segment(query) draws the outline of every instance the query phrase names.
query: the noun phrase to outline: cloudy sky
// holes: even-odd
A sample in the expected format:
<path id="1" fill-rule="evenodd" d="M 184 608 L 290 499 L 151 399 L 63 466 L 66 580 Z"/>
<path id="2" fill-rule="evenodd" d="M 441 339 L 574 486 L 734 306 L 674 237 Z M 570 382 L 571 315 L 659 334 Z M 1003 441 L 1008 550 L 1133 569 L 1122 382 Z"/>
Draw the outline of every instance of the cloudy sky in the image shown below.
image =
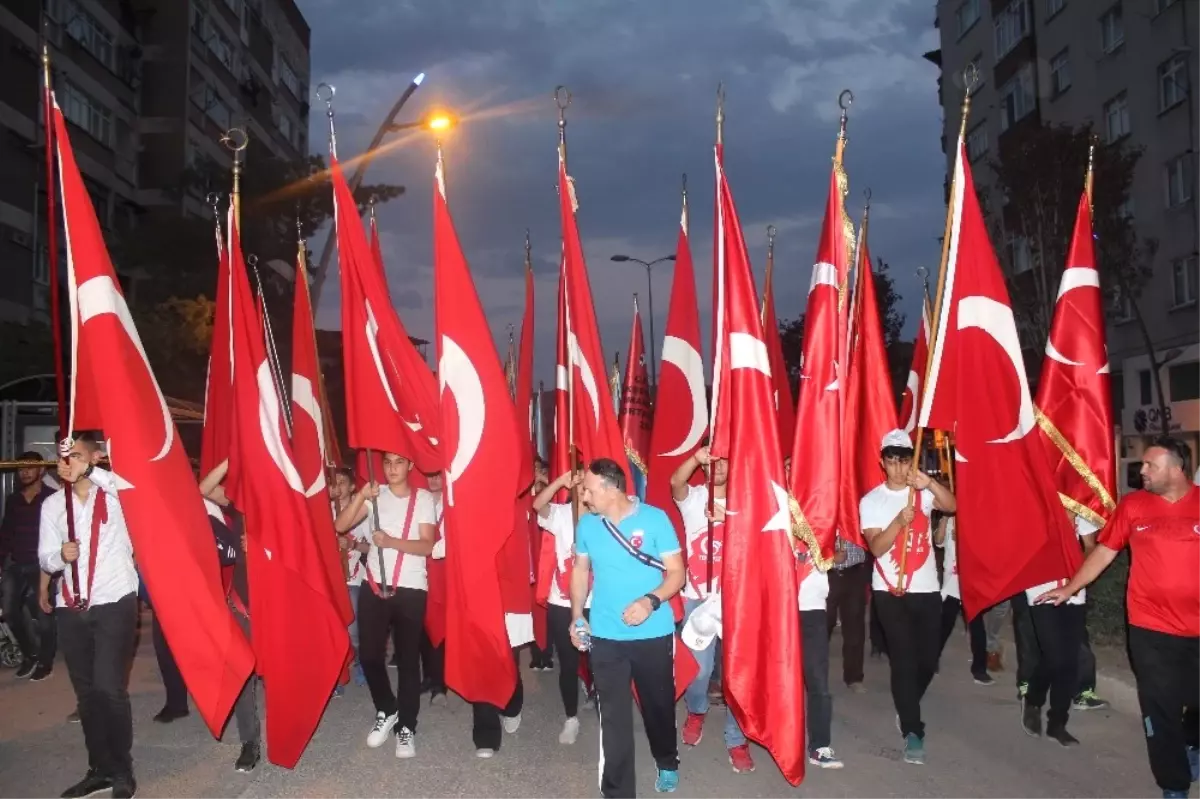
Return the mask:
<path id="1" fill-rule="evenodd" d="M 640 266 L 609 261 L 616 252 L 650 260 L 674 252 L 680 209 L 680 176 L 688 173 L 692 242 L 705 329 L 709 318 L 715 89 L 723 81 L 726 89 L 726 165 L 761 290 L 767 224 L 776 225 L 777 310 L 782 319 L 802 312 L 822 216 L 842 88 L 853 90 L 846 164 L 850 179 L 849 211 L 858 219 L 866 187 L 872 194 L 870 250 L 891 264 L 913 330 L 921 292 L 916 267 L 936 267 L 944 212 L 937 69 L 920 56 L 938 45 L 930 0 L 464 0 L 364 2 L 296 0 L 312 27 L 311 84 L 333 83 L 340 155 L 345 159 L 362 151 L 396 98 L 419 71 L 428 77 L 400 116 L 407 121 L 440 104 L 464 114 L 465 122 L 444 142 L 450 207 L 499 346 L 523 312 L 523 244 L 525 228 L 531 229 L 537 285 L 536 377 L 551 382 L 560 224 L 557 210 L 555 85 L 566 84 L 574 98 L 567 117 L 569 167 L 578 187 L 579 221 L 606 352 L 627 349 L 633 291 L 646 311 L 646 275 Z M 366 180 L 404 185 L 408 192 L 379 211 L 383 249 L 393 301 L 412 335 L 433 337 L 431 220 L 434 143 L 424 134 L 407 136 L 372 165 Z M 654 271 L 656 331 L 662 337 L 671 282 L 671 263 Z M 338 281 L 331 279 L 318 302 L 320 326 L 338 328 Z M 327 130 L 320 103 L 314 103 L 310 144 L 316 152 L 326 148 Z"/>

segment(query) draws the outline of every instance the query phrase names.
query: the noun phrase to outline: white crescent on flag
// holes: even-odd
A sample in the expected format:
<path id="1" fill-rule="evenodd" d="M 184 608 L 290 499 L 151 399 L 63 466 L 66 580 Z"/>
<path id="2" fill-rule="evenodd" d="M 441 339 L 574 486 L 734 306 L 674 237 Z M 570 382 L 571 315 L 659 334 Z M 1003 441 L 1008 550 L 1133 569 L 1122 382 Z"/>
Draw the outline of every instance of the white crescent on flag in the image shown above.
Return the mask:
<path id="1" fill-rule="evenodd" d="M 1014 316 L 1010 307 L 989 297 L 971 295 L 960 300 L 958 310 L 958 330 L 978 328 L 994 339 L 1004 351 L 1010 361 L 1018 381 L 1020 401 L 1016 425 L 1012 431 L 1002 438 L 993 440 L 988 443 L 1006 443 L 1021 439 L 1036 426 L 1034 408 L 1024 367 Z"/>
<path id="2" fill-rule="evenodd" d="M 438 370 L 439 378 L 443 391 L 447 386 L 454 395 L 458 417 L 458 441 L 447 471 L 447 503 L 454 506 L 453 491 L 453 482 L 463 475 L 473 459 L 482 439 L 486 415 L 484 391 L 476 368 L 462 348 L 450 336 L 442 335 L 442 353 Z"/>
<path id="3" fill-rule="evenodd" d="M 691 419 L 688 431 L 680 445 L 668 452 L 661 454 L 666 457 L 674 457 L 689 451 L 699 443 L 707 426 L 707 413 L 705 393 L 703 360 L 695 348 L 686 340 L 673 336 L 665 336 L 661 355 L 664 363 L 670 363 L 680 370 L 686 381 L 691 401 Z"/>

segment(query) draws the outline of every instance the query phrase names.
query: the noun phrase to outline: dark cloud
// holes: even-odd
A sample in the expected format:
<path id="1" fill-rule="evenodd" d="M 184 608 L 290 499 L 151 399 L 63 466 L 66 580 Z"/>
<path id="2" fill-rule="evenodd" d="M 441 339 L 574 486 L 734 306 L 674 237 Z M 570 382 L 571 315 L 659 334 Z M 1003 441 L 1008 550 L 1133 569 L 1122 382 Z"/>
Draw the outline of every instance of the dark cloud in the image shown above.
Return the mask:
<path id="1" fill-rule="evenodd" d="M 556 177 L 554 85 L 567 84 L 573 93 L 567 128 L 569 163 L 580 201 L 579 218 L 603 340 L 609 353 L 627 348 L 631 293 L 641 292 L 645 313 L 646 275 L 639 267 L 609 262 L 616 251 L 650 260 L 674 251 L 680 212 L 680 175 L 688 173 L 693 245 L 704 325 L 711 269 L 714 107 L 717 82 L 726 84 L 726 165 L 757 275 L 762 279 L 766 224 L 777 225 L 778 313 L 789 318 L 803 311 L 837 131 L 838 92 L 853 89 L 846 160 L 851 188 L 846 207 L 858 219 L 866 186 L 872 191 L 871 251 L 891 263 L 913 329 L 920 300 L 917 266 L 936 267 L 943 218 L 941 128 L 935 69 L 920 54 L 937 45 L 930 5 L 922 0 L 743 0 L 699 0 L 556 2 L 549 0 L 458 0 L 349 4 L 332 0 L 298 0 L 313 29 L 312 81 L 336 84 L 339 149 L 344 158 L 362 151 L 403 86 L 420 70 L 429 76 L 401 116 L 408 120 L 439 104 L 459 110 L 466 120 L 445 142 L 448 202 L 501 351 L 506 347 L 507 324 L 519 324 L 523 300 L 524 235 L 530 229 L 537 280 L 537 371 L 544 380 L 552 375 L 556 285 L 560 235 Z M 432 338 L 431 223 L 434 146 L 419 133 L 402 139 L 372 165 L 368 180 L 404 184 L 409 192 L 379 212 L 392 295 L 413 335 Z M 656 330 L 665 328 L 671 264 L 663 264 L 654 275 Z M 318 308 L 323 325 L 337 325 L 337 280 L 330 280 Z M 314 150 L 325 142 L 324 114 L 313 114 Z"/>

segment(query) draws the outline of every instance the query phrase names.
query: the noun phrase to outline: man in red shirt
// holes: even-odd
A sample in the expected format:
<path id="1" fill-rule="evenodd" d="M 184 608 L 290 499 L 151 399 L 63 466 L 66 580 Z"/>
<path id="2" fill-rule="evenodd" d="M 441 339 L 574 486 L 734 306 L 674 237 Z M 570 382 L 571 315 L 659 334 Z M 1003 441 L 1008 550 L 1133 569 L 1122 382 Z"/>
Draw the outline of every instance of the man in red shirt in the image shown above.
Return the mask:
<path id="1" fill-rule="evenodd" d="M 1151 768 L 1164 797 L 1186 797 L 1195 775 L 1197 748 L 1200 743 L 1200 719 L 1195 711 L 1200 704 L 1200 529 L 1200 490 L 1191 482 L 1190 449 L 1179 439 L 1164 437 L 1145 450 L 1141 472 L 1144 487 L 1123 497 L 1084 563 L 1066 586 L 1042 594 L 1036 602 L 1061 604 L 1097 578 L 1124 547 L 1130 546 L 1132 559 L 1127 589 L 1130 653 L 1135 674 Z"/>

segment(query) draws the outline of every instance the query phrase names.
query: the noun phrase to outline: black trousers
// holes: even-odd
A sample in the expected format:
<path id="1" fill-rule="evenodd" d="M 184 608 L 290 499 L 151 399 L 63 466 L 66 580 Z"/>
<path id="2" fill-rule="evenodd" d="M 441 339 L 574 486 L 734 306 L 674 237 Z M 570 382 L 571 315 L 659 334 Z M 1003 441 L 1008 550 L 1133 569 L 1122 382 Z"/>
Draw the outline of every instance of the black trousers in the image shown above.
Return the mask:
<path id="1" fill-rule="evenodd" d="M 827 613 L 828 633 L 830 637 L 840 616 L 841 621 L 843 681 L 848 685 L 862 682 L 864 678 L 864 651 L 866 636 L 867 593 L 871 575 L 869 561 L 842 569 L 832 569 L 828 572 L 829 582 L 829 594 L 827 600 Z"/>
<path id="2" fill-rule="evenodd" d="M 235 703 L 233 712 L 240 740 L 244 744 L 250 743 L 259 744 L 261 737 L 261 724 L 259 720 L 257 694 L 259 676 L 252 670 Z M 238 611 L 230 602 L 230 611 L 248 640 L 252 640 L 250 619 Z"/>
<path id="3" fill-rule="evenodd" d="M 423 634 L 427 591 L 402 587 L 391 589 L 395 592 L 385 600 L 369 589 L 360 591 L 358 611 L 360 664 L 367 682 L 376 711 L 387 715 L 398 714 L 397 727 L 415 731 L 420 707 L 420 645 Z M 390 631 L 397 667 L 397 686 L 394 694 L 389 679 L 386 660 L 387 640 Z"/>
<path id="4" fill-rule="evenodd" d="M 54 613 L 46 614 L 40 607 L 38 597 L 41 568 L 36 564 L 12 564 L 5 569 L 0 580 L 0 600 L 2 604 L 4 617 L 12 629 L 23 658 L 38 662 L 52 668 L 57 650 L 57 639 Z"/>
<path id="5" fill-rule="evenodd" d="M 165 709 L 181 712 L 188 712 L 188 694 L 186 685 L 164 635 L 161 624 L 155 614 L 152 636 L 157 662 L 166 693 Z"/>
<path id="6" fill-rule="evenodd" d="M 869 610 L 869 638 L 871 646 L 872 655 L 888 655 L 886 636 L 880 619 L 877 604 L 873 599 L 876 592 L 872 589 L 872 599 Z"/>
<path id="7" fill-rule="evenodd" d="M 1023 591 L 1012 599 L 1014 629 L 1017 648 L 1017 684 L 1029 684 L 1038 668 L 1041 652 L 1030 613 L 1030 606 Z M 1077 653 L 1077 684 L 1075 692 L 1076 696 L 1086 690 L 1094 690 L 1096 686 L 1096 658 L 1091 648 L 1086 623 L 1086 604 L 1082 606 L 1084 619 L 1080 643 Z"/>
<path id="8" fill-rule="evenodd" d="M 503 709 L 487 703 L 472 703 L 473 717 L 472 739 L 477 749 L 490 749 L 496 751 L 500 749 L 502 738 L 501 716 L 512 718 L 520 715 L 523 705 L 523 686 L 520 673 L 518 650 L 513 650 L 513 660 L 517 667 L 517 679 L 513 693 L 507 705 Z"/>
<path id="9" fill-rule="evenodd" d="M 1188 791 L 1191 783 L 1190 768 L 1185 748 L 1200 745 L 1200 638 L 1178 636 L 1129 625 L 1129 646 L 1137 687 L 1151 770 L 1159 787 L 1164 790 Z"/>
<path id="10" fill-rule="evenodd" d="M 914 734 L 923 739 L 925 730 L 921 715 L 920 703 L 937 669 L 941 643 L 941 593 L 908 593 L 902 596 L 876 590 L 872 596 L 887 643 L 891 677 L 891 691 L 894 704 L 900 719 L 901 731 L 903 735 Z"/>
<path id="11" fill-rule="evenodd" d="M 982 612 L 972 621 L 967 623 L 960 599 L 952 597 L 946 597 L 942 599 L 941 642 L 939 653 L 943 652 L 958 619 L 961 615 L 968 630 L 972 657 L 971 668 L 972 675 L 979 676 L 987 674 L 987 641 Z"/>
<path id="12" fill-rule="evenodd" d="M 1081 605 L 1031 605 L 1028 614 L 1034 630 L 1039 658 L 1030 679 L 1026 700 L 1026 704 L 1041 708 L 1049 695 L 1048 725 L 1053 728 L 1066 725 L 1072 700 L 1076 696 L 1078 685 L 1077 665 L 1084 624 L 1084 609 Z"/>
<path id="13" fill-rule="evenodd" d="M 437 646 L 433 646 L 427 632 L 422 632 L 420 648 L 420 657 L 423 682 L 428 682 L 431 694 L 446 693 L 444 674 L 445 654 L 445 641 Z"/>
<path id="14" fill-rule="evenodd" d="M 601 740 L 600 785 L 602 797 L 636 797 L 635 745 L 633 735 L 633 701 L 631 683 L 637 690 L 643 722 L 652 755 L 659 769 L 677 771 L 679 767 L 674 688 L 674 635 L 628 641 L 592 638 L 591 663 L 600 719 Z"/>
<path id="15" fill-rule="evenodd" d="M 800 611 L 803 671 L 806 695 L 805 711 L 808 736 L 808 749 L 813 750 L 831 746 L 832 698 L 829 691 L 829 660 L 830 652 L 828 626 L 825 610 Z"/>
<path id="16" fill-rule="evenodd" d="M 63 638 L 62 647 L 71 683 L 77 699 L 77 707 L 88 753 L 89 767 L 108 777 L 132 776 L 133 768 L 131 750 L 133 737 L 128 678 L 134 652 L 138 614 L 136 593 L 130 593 L 116 602 L 93 606 L 79 612 L 61 608 L 56 611 Z"/>
<path id="17" fill-rule="evenodd" d="M 577 717 L 579 702 L 579 666 L 582 653 L 570 642 L 571 608 L 548 605 L 547 610 L 548 637 L 553 649 L 557 651 L 559 660 L 558 679 L 561 698 L 565 715 L 569 718 Z M 586 609 L 583 614 L 587 617 L 591 615 Z"/>

